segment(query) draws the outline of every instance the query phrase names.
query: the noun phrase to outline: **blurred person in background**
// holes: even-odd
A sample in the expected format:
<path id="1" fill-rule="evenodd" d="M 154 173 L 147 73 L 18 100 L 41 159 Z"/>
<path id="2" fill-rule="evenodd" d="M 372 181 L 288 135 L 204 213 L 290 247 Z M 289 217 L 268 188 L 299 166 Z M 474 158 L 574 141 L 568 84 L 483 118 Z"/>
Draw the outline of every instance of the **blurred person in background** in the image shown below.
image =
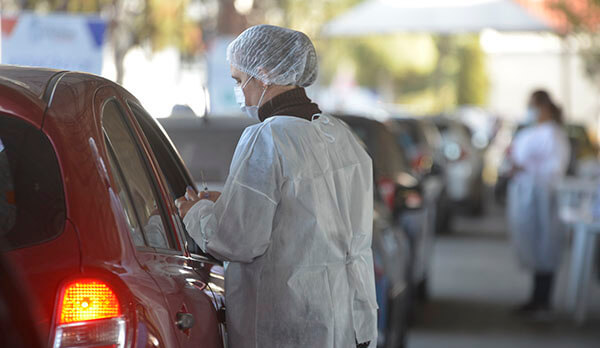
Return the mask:
<path id="1" fill-rule="evenodd" d="M 190 190 L 176 201 L 187 230 L 204 251 L 221 260 L 230 262 L 225 271 L 228 338 L 231 347 L 340 347 L 375 347 L 377 340 L 377 308 L 373 259 L 371 248 L 373 217 L 373 171 L 371 159 L 347 126 L 337 119 L 320 113 L 319 107 L 307 97 L 304 88 L 316 81 L 317 59 L 314 46 L 305 34 L 280 27 L 261 25 L 248 28 L 229 45 L 227 54 L 238 102 L 248 116 L 262 122 L 246 129 L 239 140 L 223 192 L 204 192 L 197 194 Z"/>
<path id="2" fill-rule="evenodd" d="M 569 161 L 570 147 L 568 139 L 562 128 L 562 112 L 546 91 L 538 90 L 531 95 L 528 107 L 528 118 L 530 125 L 517 134 L 514 140 L 510 158 L 513 167 L 511 180 L 508 190 L 508 219 L 514 245 L 521 265 L 533 273 L 533 287 L 530 299 L 516 310 L 517 314 L 537 314 L 549 311 L 551 306 L 551 297 L 555 273 L 560 263 L 564 240 L 564 232 L 555 212 L 556 200 L 552 187 L 566 175 Z"/>

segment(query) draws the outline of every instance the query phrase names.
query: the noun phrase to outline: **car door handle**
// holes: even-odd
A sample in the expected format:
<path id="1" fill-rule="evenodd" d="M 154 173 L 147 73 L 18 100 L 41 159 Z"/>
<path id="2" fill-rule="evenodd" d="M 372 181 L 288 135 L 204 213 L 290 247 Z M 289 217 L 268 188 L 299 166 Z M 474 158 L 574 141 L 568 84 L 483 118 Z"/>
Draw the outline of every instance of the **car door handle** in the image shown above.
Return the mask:
<path id="1" fill-rule="evenodd" d="M 182 312 L 178 312 L 176 315 L 176 325 L 179 329 L 183 331 L 186 330 L 191 329 L 195 323 L 195 321 L 194 316 L 190 313 Z"/>

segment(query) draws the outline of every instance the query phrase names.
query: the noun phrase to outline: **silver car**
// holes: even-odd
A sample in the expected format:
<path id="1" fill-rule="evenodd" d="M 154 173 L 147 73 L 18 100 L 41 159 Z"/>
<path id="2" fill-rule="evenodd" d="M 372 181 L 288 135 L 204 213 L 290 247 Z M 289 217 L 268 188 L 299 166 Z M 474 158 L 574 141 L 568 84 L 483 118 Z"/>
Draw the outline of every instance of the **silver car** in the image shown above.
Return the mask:
<path id="1" fill-rule="evenodd" d="M 473 137 L 469 128 L 461 122 L 444 117 L 436 117 L 432 119 L 442 135 L 442 140 L 441 149 L 446 161 L 445 168 L 446 192 L 449 199 L 455 206 L 463 208 L 472 215 L 481 215 L 484 210 L 484 186 L 482 174 L 484 163 L 483 151 L 473 145 L 472 141 Z"/>

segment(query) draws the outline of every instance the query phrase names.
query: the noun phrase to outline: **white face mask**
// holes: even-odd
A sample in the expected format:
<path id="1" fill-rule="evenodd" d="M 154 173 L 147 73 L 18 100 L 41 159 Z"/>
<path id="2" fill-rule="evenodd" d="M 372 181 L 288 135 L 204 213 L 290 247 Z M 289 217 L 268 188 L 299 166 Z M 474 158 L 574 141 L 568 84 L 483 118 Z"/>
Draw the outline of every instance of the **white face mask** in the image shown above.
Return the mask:
<path id="1" fill-rule="evenodd" d="M 526 115 L 526 120 L 525 118 L 526 123 L 531 124 L 537 123 L 539 119 L 539 110 L 535 107 L 529 106 L 531 107 L 528 107 Z"/>
<path id="2" fill-rule="evenodd" d="M 247 116 L 260 122 L 259 113 L 258 114 L 259 106 L 263 99 L 265 94 L 268 87 L 269 86 L 265 87 L 257 105 L 253 106 L 247 106 L 245 103 L 245 96 L 243 91 L 247 84 L 254 77 L 250 77 L 242 86 L 234 86 L 234 92 L 236 101 L 239 105 L 241 110 L 247 114 Z"/>

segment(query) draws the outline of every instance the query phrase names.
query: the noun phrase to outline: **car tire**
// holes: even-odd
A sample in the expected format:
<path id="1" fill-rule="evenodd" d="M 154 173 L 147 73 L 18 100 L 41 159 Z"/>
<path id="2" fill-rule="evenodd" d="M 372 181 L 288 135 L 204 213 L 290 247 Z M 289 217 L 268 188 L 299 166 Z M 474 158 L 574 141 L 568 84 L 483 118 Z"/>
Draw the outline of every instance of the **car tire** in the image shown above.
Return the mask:
<path id="1" fill-rule="evenodd" d="M 468 208 L 468 212 L 470 216 L 475 217 L 480 217 L 484 215 L 485 211 L 485 201 L 483 197 L 483 190 L 480 190 L 476 195 L 469 203 Z"/>
<path id="2" fill-rule="evenodd" d="M 427 278 L 426 278 L 422 280 L 417 284 L 416 285 L 415 291 L 416 299 L 421 303 L 425 303 L 429 302 L 430 297 L 430 293 Z"/>
<path id="3" fill-rule="evenodd" d="M 448 235 L 453 233 L 452 225 L 453 217 L 453 213 L 449 205 L 445 205 L 439 209 L 439 214 L 436 218 L 435 223 L 435 231 L 437 235 Z"/>
<path id="4" fill-rule="evenodd" d="M 410 295 L 408 291 L 401 296 L 388 302 L 393 303 L 393 318 L 389 318 L 388 326 L 386 336 L 391 339 L 391 342 L 386 342 L 385 347 L 394 348 L 402 348 L 406 347 L 407 336 L 409 325 L 409 315 L 411 308 Z"/>

